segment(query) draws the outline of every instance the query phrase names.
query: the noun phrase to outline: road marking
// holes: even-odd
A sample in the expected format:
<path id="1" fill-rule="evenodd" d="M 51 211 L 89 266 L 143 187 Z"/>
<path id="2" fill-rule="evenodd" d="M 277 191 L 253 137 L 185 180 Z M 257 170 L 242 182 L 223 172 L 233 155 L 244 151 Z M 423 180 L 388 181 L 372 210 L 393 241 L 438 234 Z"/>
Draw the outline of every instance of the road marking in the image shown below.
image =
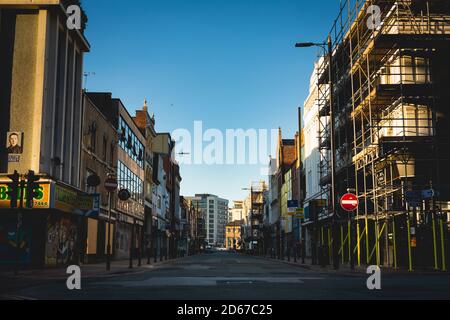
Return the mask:
<path id="1" fill-rule="evenodd" d="M 313 281 L 316 280 L 323 280 L 326 278 L 318 277 L 240 277 L 159 277 L 157 278 L 150 278 L 145 280 L 135 281 L 120 281 L 96 283 L 90 284 L 98 286 L 107 285 L 112 285 L 128 287 L 166 287 L 173 286 L 194 287 L 203 286 L 207 287 L 213 286 L 217 286 L 221 284 L 254 284 L 259 283 L 282 284 L 303 284 L 307 280 Z"/>
<path id="2" fill-rule="evenodd" d="M 182 269 L 189 270 L 208 270 L 212 268 L 209 266 L 199 265 L 199 264 L 197 265 L 192 265 L 182 266 Z"/>
<path id="3" fill-rule="evenodd" d="M 0 300 L 8 300 L 21 301 L 26 300 L 33 301 L 38 300 L 30 297 L 28 297 L 17 295 L 1 295 L 0 298 Z"/>

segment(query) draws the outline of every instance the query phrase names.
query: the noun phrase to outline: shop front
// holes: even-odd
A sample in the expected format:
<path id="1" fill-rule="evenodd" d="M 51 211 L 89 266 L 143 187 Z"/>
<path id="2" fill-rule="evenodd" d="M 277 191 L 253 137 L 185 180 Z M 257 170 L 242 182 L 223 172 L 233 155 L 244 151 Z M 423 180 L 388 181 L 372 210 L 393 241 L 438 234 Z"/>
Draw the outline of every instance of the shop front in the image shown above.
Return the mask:
<path id="1" fill-rule="evenodd" d="M 117 206 L 117 219 L 115 229 L 115 243 L 114 258 L 117 260 L 129 259 L 130 255 L 134 258 L 142 257 L 142 249 L 144 246 L 144 225 L 145 213 L 143 204 L 130 199 L 127 201 L 118 201 Z"/>
<path id="2" fill-rule="evenodd" d="M 5 192 L 7 186 L 0 181 L 0 268 L 10 268 L 18 263 L 20 268 L 33 268 L 62 266 L 79 263 L 85 251 L 86 228 L 87 218 L 96 219 L 98 216 L 99 200 L 97 195 L 90 195 L 82 193 L 71 187 L 59 184 L 52 181 L 42 181 L 40 185 L 40 192 L 34 199 L 33 209 L 9 209 L 10 202 Z"/>

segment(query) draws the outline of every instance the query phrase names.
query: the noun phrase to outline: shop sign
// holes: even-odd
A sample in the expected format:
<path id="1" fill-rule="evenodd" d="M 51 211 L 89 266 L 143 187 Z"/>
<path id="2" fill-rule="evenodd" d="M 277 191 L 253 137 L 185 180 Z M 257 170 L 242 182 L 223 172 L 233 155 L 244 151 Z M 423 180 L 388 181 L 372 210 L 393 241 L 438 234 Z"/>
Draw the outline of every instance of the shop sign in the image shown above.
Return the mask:
<path id="1" fill-rule="evenodd" d="M 43 183 L 39 185 L 39 191 L 37 195 L 34 199 L 33 209 L 46 209 L 50 208 L 50 201 L 51 187 L 50 183 Z M 0 209 L 6 209 L 10 208 L 10 198 L 8 194 L 9 189 L 7 185 L 4 181 L 0 183 Z M 24 203 L 26 198 L 26 194 L 24 194 Z"/>
<path id="2" fill-rule="evenodd" d="M 98 217 L 99 213 L 99 195 L 97 194 L 95 195 L 83 194 L 65 187 L 56 184 L 55 189 L 54 208 L 66 212 L 84 216 L 93 217 Z"/>

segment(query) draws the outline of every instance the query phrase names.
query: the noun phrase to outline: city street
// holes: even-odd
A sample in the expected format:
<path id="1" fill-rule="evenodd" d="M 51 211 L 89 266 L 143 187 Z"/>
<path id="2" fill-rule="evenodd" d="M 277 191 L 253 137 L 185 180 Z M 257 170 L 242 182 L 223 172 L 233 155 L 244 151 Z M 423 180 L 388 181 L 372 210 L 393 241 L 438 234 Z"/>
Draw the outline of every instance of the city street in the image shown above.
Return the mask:
<path id="1" fill-rule="evenodd" d="M 11 285 L 8 292 L 0 292 L 0 299 L 81 299 L 174 300 L 297 300 L 312 299 L 316 300 L 327 299 L 450 299 L 450 275 L 436 274 L 422 274 L 388 273 L 381 276 L 382 291 L 369 291 L 366 286 L 367 277 L 364 273 L 335 272 L 277 261 L 263 258 L 223 252 L 219 252 L 170 261 L 161 264 L 140 267 L 130 272 L 119 273 L 112 275 L 89 276 L 82 279 L 82 290 L 69 291 L 66 287 L 66 282 L 63 277 L 49 281 L 43 280 L 25 284 L 18 277 L 16 289 Z M 61 275 L 65 275 L 65 270 L 61 270 Z"/>
<path id="2" fill-rule="evenodd" d="M 144 314 L 157 313 L 148 301 L 187 305 L 189 301 L 254 301 L 276 305 L 276 301 L 294 301 L 294 318 L 303 315 L 306 309 L 297 300 L 450 300 L 450 0 L 334 0 L 312 1 L 278 0 L 213 1 L 165 0 L 106 1 L 84 0 L 0 0 L 0 295 L 0 300 L 145 300 Z M 185 310 L 177 315 L 199 315 Z"/>

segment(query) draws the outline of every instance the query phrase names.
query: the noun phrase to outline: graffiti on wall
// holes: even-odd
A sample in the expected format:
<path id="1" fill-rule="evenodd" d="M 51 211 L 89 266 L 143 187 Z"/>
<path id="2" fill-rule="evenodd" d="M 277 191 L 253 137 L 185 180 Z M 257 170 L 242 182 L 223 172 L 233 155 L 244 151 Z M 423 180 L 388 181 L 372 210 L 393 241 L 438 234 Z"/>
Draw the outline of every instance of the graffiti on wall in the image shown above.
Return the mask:
<path id="1" fill-rule="evenodd" d="M 31 263 L 31 228 L 28 226 L 23 226 L 19 229 L 18 236 L 18 242 L 17 242 L 16 229 L 16 225 L 13 223 L 6 224 L 0 225 L 0 264 L 7 265 L 14 264 L 16 260 L 16 256 L 18 252 L 19 261 L 21 265 L 27 265 Z M 19 251 L 17 251 L 17 243 L 19 244 Z"/>
<path id="2" fill-rule="evenodd" d="M 74 261 L 75 261 L 75 256 L 77 241 L 77 226 L 70 219 L 62 218 L 61 219 L 49 216 L 47 222 L 47 230 L 46 253 L 45 261 L 46 265 L 67 265 Z"/>

